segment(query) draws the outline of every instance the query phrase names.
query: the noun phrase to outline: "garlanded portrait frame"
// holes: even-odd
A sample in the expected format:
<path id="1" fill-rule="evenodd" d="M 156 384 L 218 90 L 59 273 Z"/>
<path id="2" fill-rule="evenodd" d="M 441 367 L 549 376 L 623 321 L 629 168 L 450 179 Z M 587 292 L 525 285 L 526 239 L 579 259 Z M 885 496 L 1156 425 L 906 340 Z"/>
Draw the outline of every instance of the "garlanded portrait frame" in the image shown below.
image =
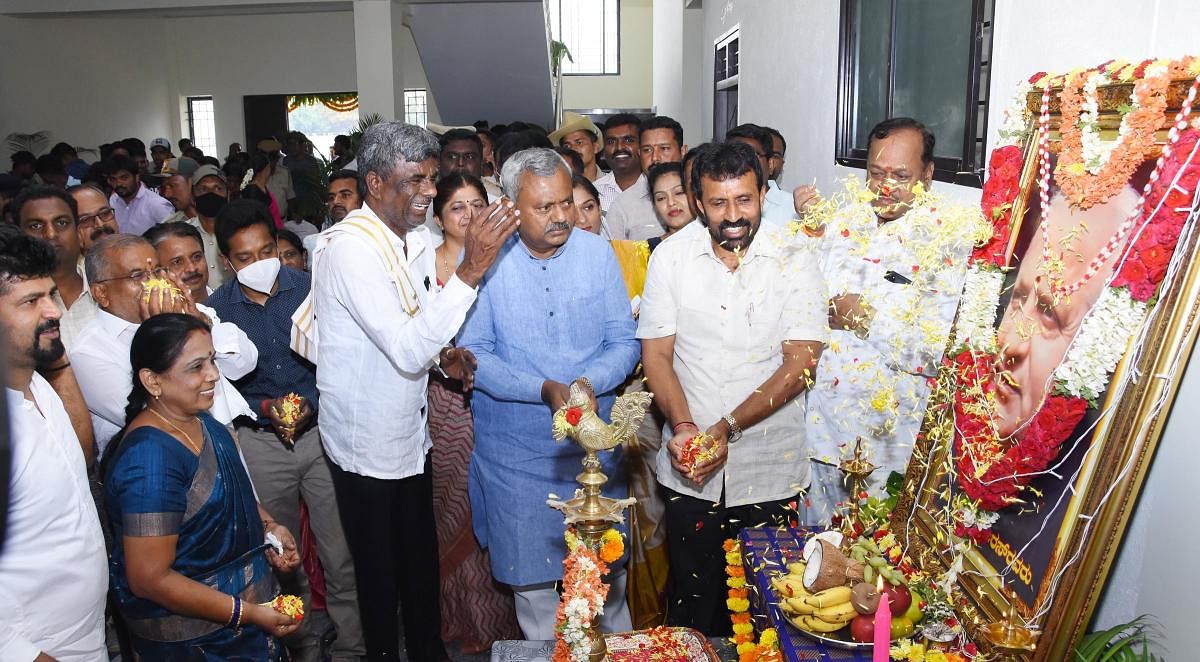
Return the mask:
<path id="1" fill-rule="evenodd" d="M 1031 660 L 1066 660 L 1086 629 L 1120 547 L 1200 327 L 1200 260 L 1194 183 L 1186 195 L 1189 211 L 1159 288 L 1140 299 L 1146 312 L 1141 332 L 1125 349 L 1106 386 L 1087 399 L 1098 413 L 1080 424 L 1057 452 L 1079 453 L 1077 473 L 1069 467 L 1061 476 L 1051 473 L 1062 485 L 1063 498 L 1052 510 L 1063 509 L 1057 528 L 1036 533 L 1051 542 L 1046 568 L 1036 568 L 1047 581 L 1033 581 L 1034 596 L 1021 596 L 1007 586 L 1014 577 L 1015 550 L 1008 550 L 1007 563 L 991 562 L 981 550 L 992 535 L 956 520 L 952 502 L 959 456 L 956 387 L 964 373 L 954 356 L 964 342 L 962 324 L 968 300 L 965 294 L 950 343 L 905 475 L 905 484 L 889 525 L 921 571 L 942 578 L 969 637 L 987 651 L 982 626 L 1002 620 L 1014 610 L 1029 628 L 1040 633 Z M 1130 113 L 1129 102 L 1148 69 L 1170 80 L 1158 95 L 1166 100 L 1165 121 L 1152 129 L 1153 144 L 1138 161 L 1161 159 L 1183 130 L 1200 131 L 1195 123 L 1186 123 L 1200 73 L 1193 58 L 1139 63 L 1109 62 L 1092 69 L 1056 76 L 1037 74 L 1019 88 L 1000 138 L 1008 152 L 993 151 L 993 178 L 999 156 L 1009 158 L 1008 191 L 991 200 L 985 185 L 983 210 L 996 227 L 991 246 L 981 248 L 1005 275 L 1000 304 L 1006 300 L 1021 247 L 1038 223 L 1038 196 L 1045 205 L 1050 193 L 1039 190 L 1054 155 L 1064 149 L 1060 125 L 1063 88 L 1089 79 L 1092 129 L 1110 140 L 1127 132 L 1121 119 Z M 1033 510 L 1014 505 L 988 509 L 985 529 Z M 1113 285 L 1121 285 L 1125 275 L 1119 258 Z M 998 326 L 1004 305 L 995 306 L 993 320 Z M 1147 196 L 1157 179 L 1158 169 L 1144 188 Z M 1076 450 L 1070 440 L 1090 435 Z M 1140 241 L 1140 230 L 1124 243 Z"/>

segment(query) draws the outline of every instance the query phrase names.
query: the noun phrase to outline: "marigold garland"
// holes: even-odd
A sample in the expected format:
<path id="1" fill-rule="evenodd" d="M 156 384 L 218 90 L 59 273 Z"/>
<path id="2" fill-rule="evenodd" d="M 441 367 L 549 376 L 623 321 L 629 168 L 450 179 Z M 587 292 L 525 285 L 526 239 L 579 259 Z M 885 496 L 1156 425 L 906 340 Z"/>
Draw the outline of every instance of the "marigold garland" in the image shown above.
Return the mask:
<path id="1" fill-rule="evenodd" d="M 1165 277 L 1200 179 L 1200 165 L 1189 159 L 1200 138 L 1200 126 L 1188 120 L 1188 110 L 1196 92 L 1196 82 L 1173 124 L 1167 142 L 1137 214 L 1130 222 L 1134 229 L 1114 249 L 1123 256 L 1109 289 L 1124 288 L 1133 307 L 1095 305 L 1061 365 L 1054 371 L 1055 389 L 1017 439 L 999 440 L 993 425 L 995 358 L 989 338 L 975 338 L 994 321 L 994 307 L 984 304 L 999 295 L 994 278 L 971 277 L 1008 267 L 1005 255 L 1012 231 L 1012 208 L 1020 191 L 1019 180 L 1024 161 L 1020 146 L 1010 144 L 996 148 L 990 157 L 988 178 L 982 194 L 982 210 L 993 225 L 992 239 L 972 253 L 964 300 L 974 302 L 967 316 L 961 308 L 956 333 L 969 346 L 948 361 L 955 419 L 954 449 L 958 483 L 981 511 L 994 511 L 1017 502 L 1019 492 L 1052 462 L 1088 408 L 1096 407 L 1123 352 L 1103 351 L 1114 333 L 1130 335 L 1139 318 L 1136 307 L 1153 298 Z M 1113 60 L 1091 69 L 1058 76 L 1038 73 L 1029 82 L 1043 91 L 1061 84 L 1063 150 L 1055 173 L 1064 193 L 1080 208 L 1104 201 L 1123 186 L 1132 172 L 1145 159 L 1165 118 L 1165 91 L 1171 79 L 1200 76 L 1200 62 L 1192 57 L 1174 61 L 1146 61 L 1136 65 Z M 1122 82 L 1134 81 L 1136 105 L 1127 113 L 1121 140 L 1094 176 L 1082 162 L 1081 131 L 1077 124 L 1084 99 L 1080 88 L 1100 75 Z M 960 522 L 957 535 L 980 542 L 987 538 L 986 527 Z M 1112 316 L 1130 307 L 1127 323 Z M 1109 330 L 1097 336 L 1092 327 Z M 1008 111 L 1016 116 L 1024 109 Z"/>
<path id="2" fill-rule="evenodd" d="M 739 662 L 782 662 L 782 655 L 779 649 L 778 633 L 772 628 L 766 628 L 755 643 L 753 619 L 748 612 L 749 607 L 748 590 L 745 586 L 745 571 L 742 562 L 741 544 L 735 539 L 726 539 L 723 544 L 726 560 L 727 583 L 730 587 L 727 601 L 727 605 L 731 612 L 731 621 L 734 634 L 733 640 L 739 657 Z"/>
<path id="3" fill-rule="evenodd" d="M 563 591 L 556 614 L 556 642 L 551 658 L 552 662 L 587 662 L 589 655 L 587 636 L 589 627 L 595 617 L 602 611 L 608 591 L 608 586 L 602 582 L 602 577 L 608 574 L 608 564 L 583 542 L 572 528 L 568 528 L 564 536 L 569 553 L 564 560 Z"/>

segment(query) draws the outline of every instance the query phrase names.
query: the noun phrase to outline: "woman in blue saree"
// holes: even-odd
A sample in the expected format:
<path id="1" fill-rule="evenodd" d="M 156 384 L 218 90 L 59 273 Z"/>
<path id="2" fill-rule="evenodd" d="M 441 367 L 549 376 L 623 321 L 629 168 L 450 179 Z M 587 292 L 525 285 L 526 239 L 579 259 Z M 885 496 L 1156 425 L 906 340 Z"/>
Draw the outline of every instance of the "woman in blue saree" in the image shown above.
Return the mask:
<path id="1" fill-rule="evenodd" d="M 148 319 L 138 328 L 131 345 L 131 364 L 134 378 L 129 400 L 125 433 L 106 458 L 106 500 L 115 540 L 110 566 L 114 597 L 138 654 L 145 660 L 280 660 L 285 649 L 277 639 L 295 630 L 299 622 L 264 605 L 278 594 L 272 567 L 286 572 L 300 563 L 292 535 L 262 511 L 233 439 L 225 428 L 208 414 L 218 376 L 209 329 L 202 320 L 183 314 L 161 314 Z M 280 555 L 263 542 L 267 532 L 281 540 L 284 551 Z"/>

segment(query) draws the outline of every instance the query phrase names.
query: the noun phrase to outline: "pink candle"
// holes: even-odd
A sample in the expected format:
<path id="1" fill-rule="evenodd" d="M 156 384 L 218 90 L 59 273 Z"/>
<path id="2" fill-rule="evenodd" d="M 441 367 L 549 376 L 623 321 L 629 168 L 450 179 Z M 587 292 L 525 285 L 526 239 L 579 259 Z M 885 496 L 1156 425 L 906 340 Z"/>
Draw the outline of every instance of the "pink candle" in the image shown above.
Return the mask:
<path id="1" fill-rule="evenodd" d="M 889 662 L 889 657 L 891 634 L 891 616 L 890 599 L 885 591 L 882 576 L 877 580 L 877 586 L 880 598 L 874 621 L 873 662 Z"/>

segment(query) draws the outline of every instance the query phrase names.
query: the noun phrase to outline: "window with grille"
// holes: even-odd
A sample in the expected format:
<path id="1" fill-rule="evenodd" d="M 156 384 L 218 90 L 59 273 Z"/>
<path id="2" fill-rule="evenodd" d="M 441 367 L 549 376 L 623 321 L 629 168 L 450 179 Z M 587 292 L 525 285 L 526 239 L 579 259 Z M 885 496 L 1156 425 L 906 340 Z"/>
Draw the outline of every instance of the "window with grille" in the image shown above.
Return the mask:
<path id="1" fill-rule="evenodd" d="M 405 122 L 416 126 L 425 127 L 427 123 L 427 91 L 424 89 L 404 89 L 404 106 Z"/>
<path id="2" fill-rule="evenodd" d="M 212 96 L 189 96 L 186 100 L 189 135 L 193 145 L 203 151 L 205 155 L 217 155 L 214 105 Z"/>
<path id="3" fill-rule="evenodd" d="M 865 168 L 869 132 L 876 123 L 890 117 L 907 116 L 923 122 L 936 136 L 934 179 L 981 187 L 984 162 L 994 0 L 842 0 L 839 66 L 838 131 L 835 156 L 839 164 Z"/>
<path id="4" fill-rule="evenodd" d="M 619 0 L 548 0 L 548 15 L 552 39 L 562 42 L 570 52 L 571 59 L 564 57 L 562 61 L 563 75 L 620 75 L 620 56 L 619 29 L 620 11 Z"/>

